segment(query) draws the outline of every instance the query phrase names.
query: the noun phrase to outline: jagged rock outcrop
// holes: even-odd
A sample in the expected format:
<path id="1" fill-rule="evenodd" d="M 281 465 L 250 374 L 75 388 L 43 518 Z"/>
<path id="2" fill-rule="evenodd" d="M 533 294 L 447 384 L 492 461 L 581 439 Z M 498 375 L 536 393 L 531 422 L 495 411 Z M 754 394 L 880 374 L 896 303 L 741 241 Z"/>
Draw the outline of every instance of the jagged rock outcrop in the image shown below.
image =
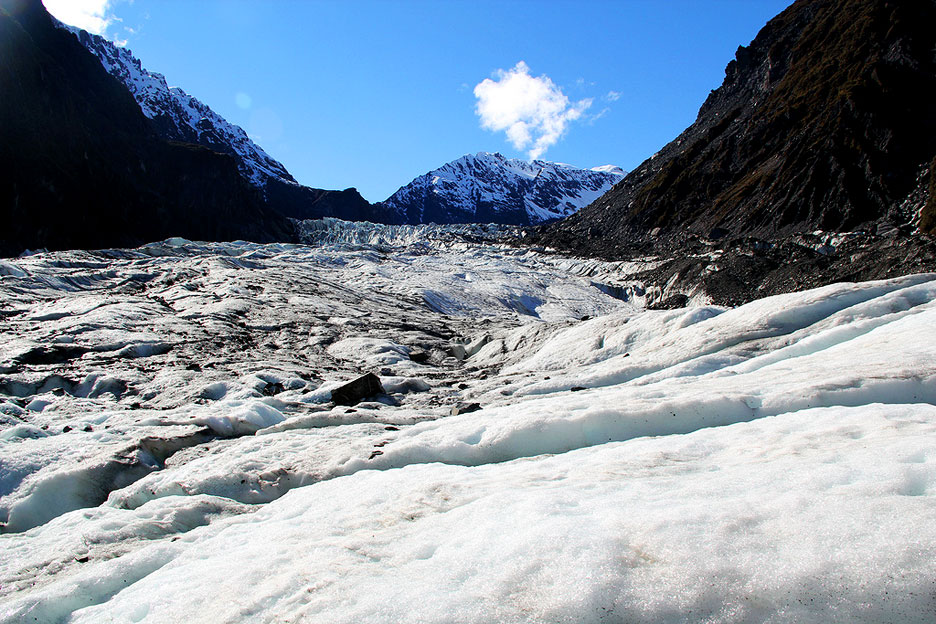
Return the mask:
<path id="1" fill-rule="evenodd" d="M 395 217 L 397 223 L 495 223 L 515 225 L 537 224 L 566 217 L 602 195 L 625 176 L 622 169 L 612 166 L 582 169 L 565 164 L 536 160 L 530 162 L 505 158 L 500 153 L 481 153 L 461 157 L 417 178 L 393 194 L 384 204 Z"/>
<path id="2" fill-rule="evenodd" d="M 0 244 L 1 255 L 15 255 L 28 248 L 64 249 L 135 245 L 172 236 L 209 240 L 247 239 L 262 242 L 295 240 L 295 228 L 288 219 L 268 209 L 259 193 L 241 176 L 234 158 L 205 147 L 161 138 L 131 96 L 71 34 L 57 27 L 39 0 L 1 0 L 0 5 L 0 161 L 0 220 L 4 224 Z"/>
<path id="3" fill-rule="evenodd" d="M 839 232 L 863 230 L 876 234 L 894 230 L 934 229 L 936 214 L 936 99 L 922 95 L 936 91 L 936 3 L 931 0 L 799 0 L 767 24 L 749 46 L 739 48 L 735 59 L 728 64 L 724 83 L 707 98 L 692 126 L 626 177 L 616 188 L 572 217 L 540 233 L 539 241 L 551 245 L 606 255 L 680 247 L 690 235 L 713 238 L 755 237 L 768 240 L 816 230 Z"/>

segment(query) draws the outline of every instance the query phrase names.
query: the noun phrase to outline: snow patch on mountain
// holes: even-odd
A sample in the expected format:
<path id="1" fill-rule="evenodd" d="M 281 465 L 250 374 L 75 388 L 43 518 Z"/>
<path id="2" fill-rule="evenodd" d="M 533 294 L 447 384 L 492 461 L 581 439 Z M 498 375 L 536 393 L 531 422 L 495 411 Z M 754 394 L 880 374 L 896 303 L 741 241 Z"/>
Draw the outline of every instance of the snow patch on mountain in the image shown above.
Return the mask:
<path id="1" fill-rule="evenodd" d="M 601 165 L 603 166 L 594 167 L 590 170 L 592 171 L 610 173 L 623 177 L 626 175 L 626 171 L 620 167 L 615 165 Z"/>
<path id="2" fill-rule="evenodd" d="M 444 223 L 493 221 L 514 224 L 534 224 L 566 217 L 597 199 L 624 177 L 625 173 L 620 167 L 609 165 L 584 170 L 567 164 L 535 160 L 509 159 L 498 153 L 481 153 L 464 156 L 419 177 L 393 194 L 384 204 L 400 215 L 402 220 L 411 223 L 439 222 Z"/>
<path id="3" fill-rule="evenodd" d="M 253 185 L 262 189 L 270 177 L 291 184 L 298 184 L 283 165 L 268 155 L 262 148 L 252 141 L 242 128 L 227 121 L 202 102 L 179 87 L 170 87 L 163 75 L 147 70 L 128 48 L 121 48 L 101 36 L 58 22 L 59 26 L 73 33 L 85 47 L 99 59 L 106 70 L 128 88 L 145 116 L 153 121 L 165 138 L 199 144 L 220 152 L 236 155 L 240 171 Z"/>

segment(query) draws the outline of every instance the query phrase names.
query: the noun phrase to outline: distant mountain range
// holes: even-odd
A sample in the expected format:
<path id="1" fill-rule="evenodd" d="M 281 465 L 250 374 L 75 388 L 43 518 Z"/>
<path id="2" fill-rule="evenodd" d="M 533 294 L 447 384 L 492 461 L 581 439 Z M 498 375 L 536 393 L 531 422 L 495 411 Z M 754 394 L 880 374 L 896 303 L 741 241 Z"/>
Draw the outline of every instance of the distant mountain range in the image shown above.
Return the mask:
<path id="1" fill-rule="evenodd" d="M 271 157 L 238 126 L 230 123 L 205 104 L 178 87 L 169 87 L 164 75 L 146 70 L 130 50 L 118 46 L 104 38 L 73 27 L 61 25 L 78 37 L 82 44 L 98 58 L 106 70 L 128 88 L 145 116 L 152 121 L 162 136 L 171 140 L 197 144 L 234 156 L 244 177 L 267 197 L 274 208 L 285 215 L 301 219 L 335 216 L 350 220 L 366 220 L 398 224 L 487 222 L 524 225 L 536 224 L 568 216 L 603 194 L 625 175 L 622 169 L 610 165 L 593 169 L 581 169 L 568 165 L 538 160 L 530 162 L 486 153 L 464 156 L 413 180 L 385 201 L 371 206 L 352 189 L 344 191 L 321 191 L 299 185 L 283 165 Z M 301 195 L 318 194 L 303 207 Z M 283 197 L 291 194 L 296 197 L 284 207 Z"/>
<path id="2" fill-rule="evenodd" d="M 620 168 L 609 166 L 589 170 L 543 161 L 528 162 L 485 153 L 459 158 L 414 180 L 383 202 L 368 204 L 354 188 L 343 191 L 324 191 L 299 185 L 286 168 L 250 139 L 243 129 L 225 120 L 208 106 L 178 87 L 169 87 L 163 75 L 146 70 L 130 50 L 118 46 L 104 38 L 73 27 L 63 26 L 77 36 L 83 45 L 99 59 L 106 70 L 128 88 L 143 112 L 167 139 L 197 144 L 234 156 L 244 177 L 263 194 L 272 208 L 289 217 L 300 219 L 315 219 L 327 216 L 392 224 L 491 222 L 505 224 L 530 225 L 565 217 L 597 198 L 625 175 Z"/>
<path id="3" fill-rule="evenodd" d="M 500 154 L 482 152 L 457 159 L 419 177 L 400 189 L 383 203 L 400 223 L 444 223 L 489 222 L 520 225 L 537 224 L 566 217 L 601 196 L 624 177 L 624 170 L 614 166 L 581 169 L 569 165 L 538 160 L 528 161 L 506 158 Z"/>
<path id="4" fill-rule="evenodd" d="M 299 184 L 281 163 L 272 158 L 242 130 L 178 87 L 170 87 L 163 75 L 148 71 L 131 52 L 103 38 L 62 24 L 47 14 L 40 0 L 0 0 L 3 62 L 0 75 L 3 96 L 0 102 L 0 217 L 8 226 L 0 241 L 0 255 L 16 254 L 27 248 L 81 248 L 134 245 L 171 236 L 208 240 L 298 241 L 293 221 L 326 217 L 394 224 L 488 222 L 529 225 L 565 216 L 599 196 L 623 176 L 615 167 L 587 170 L 541 161 L 529 163 L 486 154 L 461 158 L 409 183 L 385 202 L 370 204 L 353 188 L 340 191 L 316 189 Z"/>

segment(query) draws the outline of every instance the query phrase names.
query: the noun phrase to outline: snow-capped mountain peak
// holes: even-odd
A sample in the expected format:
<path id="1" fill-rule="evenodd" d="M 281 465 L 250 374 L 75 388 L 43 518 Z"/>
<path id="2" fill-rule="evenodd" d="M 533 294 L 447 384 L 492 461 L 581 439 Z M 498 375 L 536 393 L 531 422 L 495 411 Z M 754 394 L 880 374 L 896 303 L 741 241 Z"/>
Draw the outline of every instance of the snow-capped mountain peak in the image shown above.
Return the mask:
<path id="1" fill-rule="evenodd" d="M 509 159 L 499 153 L 480 152 L 463 156 L 421 176 L 398 191 L 384 203 L 400 215 L 402 220 L 412 223 L 433 221 L 443 223 L 470 222 L 495 222 L 515 224 L 534 224 L 566 217 L 600 197 L 625 175 L 621 168 L 610 165 L 589 169 L 582 169 L 571 165 L 540 160 Z"/>
<path id="2" fill-rule="evenodd" d="M 73 33 L 85 47 L 99 59 L 106 70 L 128 88 L 145 116 L 153 121 L 166 138 L 203 145 L 220 152 L 236 155 L 241 172 L 254 186 L 263 189 L 270 177 L 293 185 L 298 184 L 283 165 L 268 155 L 262 148 L 252 141 L 242 128 L 227 121 L 208 106 L 179 87 L 170 87 L 164 75 L 146 70 L 128 48 L 119 47 L 105 38 L 59 22 L 59 26 Z"/>

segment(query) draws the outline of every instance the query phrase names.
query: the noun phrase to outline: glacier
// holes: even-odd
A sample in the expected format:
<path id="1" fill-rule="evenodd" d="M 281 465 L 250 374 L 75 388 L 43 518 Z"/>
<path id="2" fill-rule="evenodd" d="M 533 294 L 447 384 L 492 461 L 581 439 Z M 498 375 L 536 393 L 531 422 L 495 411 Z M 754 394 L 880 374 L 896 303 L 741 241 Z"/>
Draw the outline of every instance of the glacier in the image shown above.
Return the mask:
<path id="1" fill-rule="evenodd" d="M 0 622 L 931 622 L 936 616 L 936 373 L 936 273 L 834 285 L 723 308 L 698 298 L 681 310 L 648 310 L 656 295 L 630 277 L 655 259 L 616 263 L 566 257 L 508 244 L 512 231 L 502 226 L 379 226 L 328 220 L 304 223 L 307 245 L 196 242 L 177 238 L 132 249 L 41 253 L 0 263 Z M 385 392 L 350 406 L 332 404 L 331 390 L 367 371 L 379 375 Z"/>

